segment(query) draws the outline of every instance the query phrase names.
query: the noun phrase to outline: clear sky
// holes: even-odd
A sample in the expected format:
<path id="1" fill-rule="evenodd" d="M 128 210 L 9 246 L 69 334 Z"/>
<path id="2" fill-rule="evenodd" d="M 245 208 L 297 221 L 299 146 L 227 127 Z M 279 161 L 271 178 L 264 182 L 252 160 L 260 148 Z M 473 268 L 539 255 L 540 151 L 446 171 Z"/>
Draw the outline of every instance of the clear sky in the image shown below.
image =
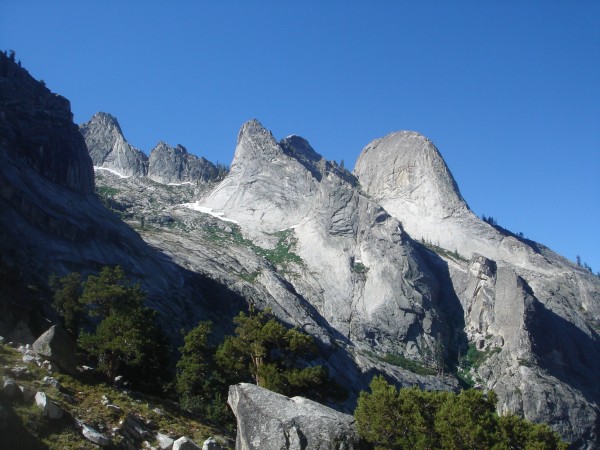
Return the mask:
<path id="1" fill-rule="evenodd" d="M 499 224 L 545 244 L 574 261 L 577 254 L 596 271 L 600 269 L 600 1 L 507 0 L 475 1 L 179 1 L 50 1 L 6 0 L 0 1 L 0 49 L 12 49 L 34 77 L 44 80 L 50 89 L 70 99 L 76 122 L 85 122 L 98 110 L 116 115 L 129 142 L 147 153 L 161 140 L 186 146 L 189 151 L 215 162 L 231 163 L 240 124 L 257 117 L 279 139 L 293 133 L 306 137 L 318 152 L 351 168 L 362 148 L 374 139 L 400 129 L 420 131 L 435 143 L 455 176 L 462 193 L 475 213 L 495 217 Z"/>

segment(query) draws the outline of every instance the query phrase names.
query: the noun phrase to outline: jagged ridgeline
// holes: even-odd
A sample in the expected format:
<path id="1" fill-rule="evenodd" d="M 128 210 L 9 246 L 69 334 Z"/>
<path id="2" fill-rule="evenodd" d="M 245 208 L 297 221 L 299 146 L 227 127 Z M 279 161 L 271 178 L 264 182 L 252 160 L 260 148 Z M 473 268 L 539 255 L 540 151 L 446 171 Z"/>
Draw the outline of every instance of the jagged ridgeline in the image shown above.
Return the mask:
<path id="1" fill-rule="evenodd" d="M 598 445 L 600 351 L 599 347 L 600 279 L 543 246 L 483 222 L 470 211 L 439 151 L 428 139 L 414 132 L 398 132 L 372 142 L 362 152 L 352 173 L 319 155 L 305 139 L 294 135 L 278 141 L 255 119 L 242 125 L 231 168 L 215 165 L 184 150 L 161 142 L 148 157 L 127 142 L 115 118 L 100 112 L 78 130 L 72 123 L 68 102 L 47 90 L 4 56 L 0 66 L 2 97 L 0 189 L 2 264 L 21 273 L 25 284 L 45 285 L 50 273 L 96 273 L 104 265 L 119 265 L 148 292 L 147 305 L 157 310 L 167 333 L 177 343 L 182 328 L 189 330 L 201 320 L 211 319 L 221 334 L 230 331 L 232 317 L 249 306 L 270 310 L 288 326 L 296 326 L 317 338 L 321 361 L 334 379 L 351 390 L 349 400 L 337 407 L 352 409 L 359 391 L 366 388 L 374 374 L 381 373 L 397 384 L 435 390 L 456 390 L 466 383 L 497 392 L 499 413 L 516 412 L 533 421 L 546 422 L 565 439 L 584 449 Z M 2 298 L 2 333 L 9 335 L 31 302 L 16 288 Z M 42 334 L 41 324 L 29 323 L 31 334 Z"/>

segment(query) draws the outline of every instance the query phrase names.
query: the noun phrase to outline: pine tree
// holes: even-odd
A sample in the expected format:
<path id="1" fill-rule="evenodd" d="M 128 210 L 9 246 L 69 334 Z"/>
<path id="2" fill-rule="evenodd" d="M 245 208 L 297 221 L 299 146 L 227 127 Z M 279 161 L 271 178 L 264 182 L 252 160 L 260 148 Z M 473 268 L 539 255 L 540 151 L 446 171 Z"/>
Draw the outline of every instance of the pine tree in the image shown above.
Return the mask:
<path id="1" fill-rule="evenodd" d="M 242 312 L 233 320 L 237 326 L 234 336 L 228 336 L 218 349 L 216 355 L 217 363 L 228 379 L 240 381 L 253 381 L 260 386 L 287 395 L 303 395 L 318 399 L 325 391 L 324 387 L 328 382 L 328 372 L 324 366 L 307 366 L 307 361 L 315 357 L 317 349 L 312 337 L 295 329 L 286 329 L 268 310 L 256 312 L 251 308 L 249 315 Z"/>

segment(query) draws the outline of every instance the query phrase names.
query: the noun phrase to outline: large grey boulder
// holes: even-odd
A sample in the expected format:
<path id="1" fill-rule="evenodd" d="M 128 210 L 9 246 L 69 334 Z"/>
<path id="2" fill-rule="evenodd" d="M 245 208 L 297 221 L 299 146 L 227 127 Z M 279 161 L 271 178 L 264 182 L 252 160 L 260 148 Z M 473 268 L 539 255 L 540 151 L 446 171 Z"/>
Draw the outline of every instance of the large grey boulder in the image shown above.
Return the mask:
<path id="1" fill-rule="evenodd" d="M 158 448 L 161 450 L 172 450 L 175 440 L 169 436 L 161 433 L 157 432 L 155 436 Z"/>
<path id="2" fill-rule="evenodd" d="M 148 166 L 148 158 L 144 153 L 129 144 L 124 137 L 117 119 L 113 116 L 107 113 L 99 112 L 93 116 L 91 120 L 81 125 L 80 130 L 89 150 L 89 154 L 95 167 L 115 172 L 121 176 L 125 177 L 132 176 L 143 176 L 147 174 Z"/>
<path id="3" fill-rule="evenodd" d="M 54 363 L 64 371 L 71 374 L 76 373 L 76 368 L 75 343 L 65 330 L 58 325 L 54 325 L 40 336 L 33 344 L 33 350 L 41 357 Z"/>
<path id="4" fill-rule="evenodd" d="M 333 450 L 353 450 L 363 448 L 354 425 L 354 418 L 302 397 L 289 398 L 251 384 L 242 383 L 230 387 L 228 401 L 236 417 L 237 425 L 236 450 L 305 450 L 310 449 Z"/>

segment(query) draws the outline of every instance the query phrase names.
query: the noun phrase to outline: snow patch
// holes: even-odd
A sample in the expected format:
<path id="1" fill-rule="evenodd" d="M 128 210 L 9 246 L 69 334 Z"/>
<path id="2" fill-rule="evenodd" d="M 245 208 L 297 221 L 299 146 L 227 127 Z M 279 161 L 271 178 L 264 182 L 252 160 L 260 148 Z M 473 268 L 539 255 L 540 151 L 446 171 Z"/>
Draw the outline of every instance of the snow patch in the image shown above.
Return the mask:
<path id="1" fill-rule="evenodd" d="M 214 212 L 212 208 L 201 206 L 196 202 L 192 203 L 188 203 L 182 204 L 180 206 L 197 211 L 203 213 L 208 214 L 223 221 L 230 222 L 237 224 L 239 224 L 239 222 L 233 219 L 225 218 L 223 212 Z"/>
<path id="2" fill-rule="evenodd" d="M 175 186 L 188 185 L 192 185 L 195 183 L 191 182 L 183 182 L 181 183 L 169 183 L 166 185 L 171 186 Z"/>
<path id="3" fill-rule="evenodd" d="M 109 172 L 123 179 L 130 178 L 130 176 L 128 176 L 124 175 L 113 169 L 103 167 L 95 166 L 94 165 L 94 170 L 96 171 L 100 170 Z"/>

